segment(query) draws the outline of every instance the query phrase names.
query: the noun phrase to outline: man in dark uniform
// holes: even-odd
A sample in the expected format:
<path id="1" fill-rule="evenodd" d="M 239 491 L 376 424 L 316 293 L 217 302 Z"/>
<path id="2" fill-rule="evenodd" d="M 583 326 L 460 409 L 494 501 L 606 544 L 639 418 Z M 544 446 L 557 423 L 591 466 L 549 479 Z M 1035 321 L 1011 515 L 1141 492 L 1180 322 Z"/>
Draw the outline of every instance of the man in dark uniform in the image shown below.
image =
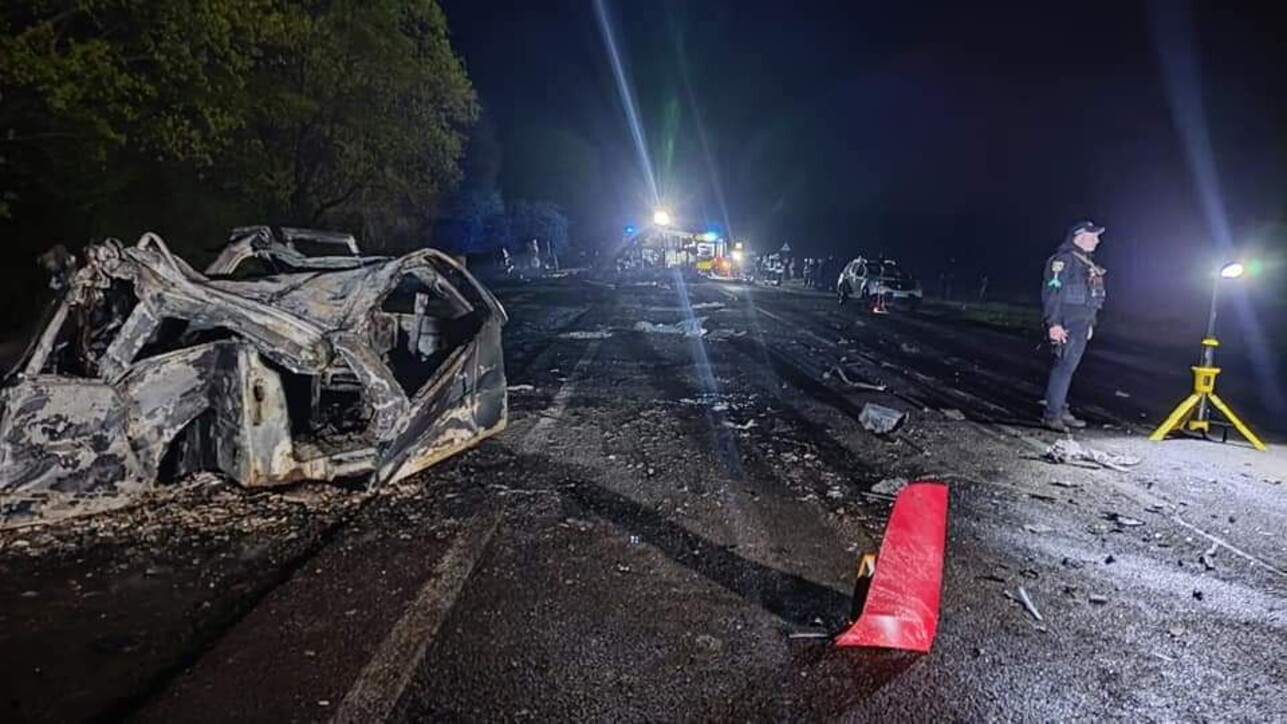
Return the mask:
<path id="1" fill-rule="evenodd" d="M 1097 314 L 1105 299 L 1104 277 L 1106 270 L 1094 263 L 1093 254 L 1105 229 L 1090 221 L 1081 221 L 1071 227 L 1063 243 L 1045 263 L 1042 293 L 1045 325 L 1048 339 L 1055 353 L 1045 396 L 1046 403 L 1043 424 L 1050 429 L 1066 433 L 1071 428 L 1085 428 L 1085 422 L 1073 416 L 1067 407 L 1067 395 L 1071 381 L 1089 340 L 1092 336 Z"/>

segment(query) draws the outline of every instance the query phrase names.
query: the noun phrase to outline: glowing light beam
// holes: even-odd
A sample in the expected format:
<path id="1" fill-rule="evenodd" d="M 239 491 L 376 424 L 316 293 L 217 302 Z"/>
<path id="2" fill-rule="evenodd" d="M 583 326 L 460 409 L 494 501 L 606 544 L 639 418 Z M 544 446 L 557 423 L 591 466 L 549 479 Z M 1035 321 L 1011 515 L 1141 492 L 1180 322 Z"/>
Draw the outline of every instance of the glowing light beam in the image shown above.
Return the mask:
<path id="1" fill-rule="evenodd" d="M 627 119 L 642 169 L 646 177 L 654 205 L 660 202 L 658 187 L 648 152 L 643 126 L 640 120 L 633 94 L 605 5 L 603 0 L 595 0 L 594 6 L 604 44 L 609 56 L 618 91 Z"/>

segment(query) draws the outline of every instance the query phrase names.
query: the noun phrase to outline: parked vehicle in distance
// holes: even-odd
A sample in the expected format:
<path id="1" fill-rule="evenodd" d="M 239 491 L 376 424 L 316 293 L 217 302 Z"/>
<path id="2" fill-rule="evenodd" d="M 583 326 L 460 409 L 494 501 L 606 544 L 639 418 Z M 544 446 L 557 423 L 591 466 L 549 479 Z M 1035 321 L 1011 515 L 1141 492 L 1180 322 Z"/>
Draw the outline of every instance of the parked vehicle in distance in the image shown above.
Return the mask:
<path id="1" fill-rule="evenodd" d="M 839 276 L 836 285 L 839 302 L 844 305 L 850 298 L 858 298 L 866 307 L 904 307 L 911 310 L 917 309 L 922 302 L 923 292 L 920 282 L 902 269 L 896 261 L 887 259 L 868 259 L 859 256 L 846 265 Z"/>

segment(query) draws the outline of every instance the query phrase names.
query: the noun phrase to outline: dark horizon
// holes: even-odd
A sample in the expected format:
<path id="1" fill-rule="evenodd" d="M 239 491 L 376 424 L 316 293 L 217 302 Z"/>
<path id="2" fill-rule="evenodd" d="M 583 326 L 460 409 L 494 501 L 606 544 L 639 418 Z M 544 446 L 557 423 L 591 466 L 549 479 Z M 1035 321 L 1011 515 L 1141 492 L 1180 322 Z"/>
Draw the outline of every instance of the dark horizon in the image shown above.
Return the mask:
<path id="1" fill-rule="evenodd" d="M 823 3 L 796 10 L 769 1 L 732 4 L 608 3 L 608 12 L 639 111 L 662 202 L 692 225 L 715 224 L 767 251 L 788 242 L 801 255 L 884 253 L 900 257 L 930 283 L 947 270 L 965 287 L 987 273 L 994 291 L 1027 295 L 1033 274 L 1072 221 L 1088 216 L 1108 226 L 1101 259 L 1114 273 L 1114 295 L 1139 312 L 1169 301 L 1204 301 L 1207 268 L 1222 256 L 1250 252 L 1277 270 L 1287 173 L 1281 127 L 1287 116 L 1273 71 L 1285 52 L 1273 42 L 1270 22 L 1249 7 L 1230 12 L 1198 7 L 1190 18 L 1175 4 L 1082 4 L 1054 9 L 1024 5 L 857 10 L 848 4 Z M 462 54 L 500 144 L 499 187 L 507 198 L 549 197 L 568 209 L 574 240 L 592 246 L 614 240 L 626 223 L 643 224 L 652 202 L 592 3 L 555 1 L 502 16 L 477 3 L 445 1 L 455 49 Z M 1201 98 L 1234 250 L 1222 250 L 1203 207 L 1184 135 L 1185 100 L 1168 91 L 1160 47 L 1181 91 Z M 1186 73 L 1190 57 L 1200 73 Z"/>

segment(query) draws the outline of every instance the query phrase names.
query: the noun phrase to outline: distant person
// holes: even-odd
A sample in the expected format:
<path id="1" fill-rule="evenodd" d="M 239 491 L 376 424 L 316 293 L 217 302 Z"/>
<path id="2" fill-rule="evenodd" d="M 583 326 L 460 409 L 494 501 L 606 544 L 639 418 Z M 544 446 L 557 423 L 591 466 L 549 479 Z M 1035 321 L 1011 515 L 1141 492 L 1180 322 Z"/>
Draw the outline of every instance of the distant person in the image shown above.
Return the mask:
<path id="1" fill-rule="evenodd" d="M 835 263 L 834 257 L 828 256 L 829 257 L 819 259 L 815 267 L 815 282 L 813 287 L 824 290 L 828 288 L 828 278 Z"/>
<path id="2" fill-rule="evenodd" d="M 1071 428 L 1083 428 L 1087 424 L 1072 415 L 1066 402 L 1069 386 L 1087 345 L 1092 336 L 1097 313 L 1102 307 L 1106 295 L 1104 279 L 1106 270 L 1095 263 L 1093 254 L 1105 229 L 1090 221 L 1081 221 L 1071 227 L 1063 243 L 1047 261 L 1044 269 L 1042 293 L 1044 321 L 1048 340 L 1055 351 L 1045 397 L 1044 427 L 1064 433 Z"/>
<path id="3" fill-rule="evenodd" d="M 535 270 L 539 270 L 542 265 L 540 253 L 540 246 L 537 238 L 532 238 L 529 244 L 529 265 Z"/>

